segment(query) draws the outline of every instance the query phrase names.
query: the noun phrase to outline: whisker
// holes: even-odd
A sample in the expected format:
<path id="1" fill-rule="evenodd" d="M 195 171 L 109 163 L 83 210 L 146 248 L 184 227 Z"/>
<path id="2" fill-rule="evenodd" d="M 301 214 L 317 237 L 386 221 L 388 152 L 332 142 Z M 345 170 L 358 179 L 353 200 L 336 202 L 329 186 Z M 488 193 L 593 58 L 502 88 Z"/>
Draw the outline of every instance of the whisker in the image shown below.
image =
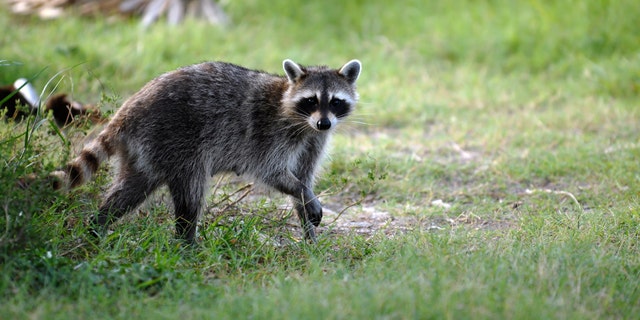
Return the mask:
<path id="1" fill-rule="evenodd" d="M 353 120 L 347 120 L 343 121 L 343 124 L 352 124 L 363 125 L 368 126 L 373 125 L 373 124 L 361 121 Z"/>

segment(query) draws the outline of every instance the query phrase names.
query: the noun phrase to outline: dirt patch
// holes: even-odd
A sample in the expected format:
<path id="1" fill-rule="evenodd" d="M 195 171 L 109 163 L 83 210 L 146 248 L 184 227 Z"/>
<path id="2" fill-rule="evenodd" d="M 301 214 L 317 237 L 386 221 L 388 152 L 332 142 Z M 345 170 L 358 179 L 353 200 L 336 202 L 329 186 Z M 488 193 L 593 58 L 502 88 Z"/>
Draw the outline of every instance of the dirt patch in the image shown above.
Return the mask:
<path id="1" fill-rule="evenodd" d="M 484 230 L 488 231 L 510 229 L 516 226 L 515 221 L 494 220 L 468 213 L 464 213 L 454 217 L 448 217 L 447 211 L 451 205 L 439 200 L 434 201 L 429 205 L 443 211 L 443 215 L 434 216 L 422 216 L 418 214 L 407 214 L 387 211 L 380 208 L 385 207 L 374 201 L 368 201 L 349 206 L 334 205 L 342 200 L 338 196 L 333 196 L 328 199 L 322 199 L 324 214 L 322 223 L 317 229 L 318 235 L 360 235 L 366 238 L 382 235 L 390 237 L 412 231 L 437 232 L 460 228 L 472 230 Z M 291 239 L 296 240 L 302 240 L 302 230 L 287 198 L 276 192 L 272 192 L 241 186 L 235 194 L 223 196 L 224 201 L 220 201 L 214 206 L 210 206 L 204 220 L 215 219 L 221 215 L 231 220 L 242 219 L 246 216 L 262 215 L 264 222 L 264 227 L 278 229 L 277 233 L 282 235 L 269 240 L 282 244 Z M 269 205 L 273 210 L 263 210 Z"/>
<path id="2" fill-rule="evenodd" d="M 324 209 L 324 222 L 319 228 L 319 233 L 328 233 L 347 234 L 354 233 L 368 236 L 372 236 L 377 233 L 383 233 L 387 235 L 391 235 L 408 231 L 413 229 L 417 226 L 415 217 L 397 217 L 386 211 L 381 210 L 370 204 L 366 204 L 358 207 L 353 207 L 344 212 L 337 212 L 326 207 Z"/>
<path id="3" fill-rule="evenodd" d="M 404 215 L 394 214 L 387 211 L 381 210 L 373 204 L 366 204 L 358 207 L 351 208 L 348 213 L 340 214 L 332 210 L 325 208 L 324 224 L 318 229 L 322 233 L 327 232 L 341 234 L 355 233 L 367 236 L 373 236 L 380 233 L 391 236 L 411 231 L 419 230 L 423 231 L 434 232 L 456 228 L 464 228 L 478 230 L 501 230 L 515 227 L 515 221 L 491 220 L 471 214 L 465 213 L 453 218 L 446 217 L 445 215 L 434 217 L 422 217 L 414 215 Z M 439 206 L 437 201 L 435 206 Z"/>

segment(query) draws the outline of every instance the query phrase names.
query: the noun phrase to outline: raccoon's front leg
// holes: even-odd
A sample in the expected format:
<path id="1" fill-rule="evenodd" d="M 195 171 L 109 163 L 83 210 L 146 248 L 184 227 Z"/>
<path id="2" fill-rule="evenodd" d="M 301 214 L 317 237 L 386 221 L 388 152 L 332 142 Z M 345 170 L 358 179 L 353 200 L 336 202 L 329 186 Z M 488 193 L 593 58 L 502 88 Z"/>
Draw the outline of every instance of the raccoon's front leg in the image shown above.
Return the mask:
<path id="1" fill-rule="evenodd" d="M 304 187 L 309 192 L 302 192 L 303 196 L 299 199 L 295 196 L 295 210 L 301 222 L 304 232 L 305 238 L 316 242 L 315 227 L 319 226 L 323 215 L 321 204 L 309 187 Z"/>
<path id="2" fill-rule="evenodd" d="M 300 181 L 304 187 L 300 201 L 295 201 L 295 209 L 305 231 L 305 237 L 315 241 L 315 233 L 314 226 L 318 228 L 323 216 L 322 206 L 317 197 L 313 192 L 314 178 L 315 173 L 319 159 L 323 151 L 326 137 L 316 137 L 316 139 L 309 139 L 307 148 L 305 148 L 296 160 L 295 165 L 291 167 L 293 175 Z"/>
<path id="3" fill-rule="evenodd" d="M 323 213 L 321 204 L 309 187 L 305 187 L 303 192 L 299 193 L 303 196 L 293 196 L 295 210 L 297 215 L 300 220 L 304 233 L 304 237 L 314 242 L 316 242 L 315 227 L 319 226 Z"/>
<path id="4" fill-rule="evenodd" d="M 294 199 L 294 203 L 295 209 L 304 230 L 305 238 L 315 241 L 315 233 L 314 226 L 318 226 L 322 218 L 322 207 L 319 201 L 309 186 L 306 185 L 291 172 L 287 170 L 284 174 L 272 177 L 268 183 L 269 184 L 278 190 L 290 196 Z"/>

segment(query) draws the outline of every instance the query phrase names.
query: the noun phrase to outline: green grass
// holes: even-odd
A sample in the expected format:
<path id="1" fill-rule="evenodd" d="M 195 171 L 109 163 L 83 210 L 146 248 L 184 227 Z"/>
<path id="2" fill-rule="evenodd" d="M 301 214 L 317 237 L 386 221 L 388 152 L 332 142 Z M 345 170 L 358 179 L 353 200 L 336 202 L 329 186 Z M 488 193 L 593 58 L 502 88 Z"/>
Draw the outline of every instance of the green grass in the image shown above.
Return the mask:
<path id="1" fill-rule="evenodd" d="M 209 203 L 221 203 L 203 218 L 200 247 L 186 249 L 172 239 L 171 204 L 162 201 L 162 193 L 114 228 L 113 233 L 98 243 L 86 235 L 86 219 L 95 211 L 110 180 L 107 169 L 92 183 L 67 195 L 53 193 L 43 184 L 26 191 L 14 187 L 19 178 L 31 174 L 42 177 L 67 162 L 88 130 L 72 130 L 62 139 L 45 118 L 17 125 L 10 121 L 0 124 L 0 223 L 0 308 L 3 318 L 67 319 L 72 318 L 342 318 L 443 318 L 578 319 L 633 318 L 640 313 L 640 163 L 640 36 L 637 31 L 638 1 L 451 1 L 355 1 L 349 2 L 231 1 L 224 7 L 234 23 L 225 29 L 191 21 L 175 28 L 160 23 L 144 31 L 135 19 L 74 16 L 49 22 L 0 12 L 0 26 L 8 36 L 0 38 L 0 84 L 9 84 L 19 77 L 32 77 L 45 96 L 54 91 L 71 93 L 74 99 L 112 111 L 151 78 L 176 67 L 206 60 L 224 60 L 280 74 L 284 57 L 301 63 L 337 66 L 355 57 L 364 63 L 359 85 L 361 100 L 356 114 L 335 139 L 316 191 L 326 193 L 322 203 L 336 210 L 357 202 L 321 233 L 318 245 L 300 243 L 280 207 L 283 198 L 252 197 L 242 200 L 236 183 L 218 188 Z M 378 233 L 345 232 L 341 225 L 367 213 L 368 207 L 394 218 Z"/>

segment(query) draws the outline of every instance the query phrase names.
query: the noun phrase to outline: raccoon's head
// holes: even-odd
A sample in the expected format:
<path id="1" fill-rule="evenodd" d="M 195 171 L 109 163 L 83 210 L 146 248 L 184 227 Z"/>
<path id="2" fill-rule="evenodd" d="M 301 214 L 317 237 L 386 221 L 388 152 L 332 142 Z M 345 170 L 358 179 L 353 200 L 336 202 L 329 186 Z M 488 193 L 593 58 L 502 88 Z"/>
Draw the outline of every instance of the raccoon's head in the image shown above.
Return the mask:
<path id="1" fill-rule="evenodd" d="M 304 118 L 310 127 L 318 131 L 325 131 L 335 128 L 338 122 L 351 113 L 358 99 L 355 83 L 359 76 L 361 69 L 361 63 L 357 60 L 351 60 L 339 69 L 332 69 L 323 66 L 317 67 L 303 67 L 288 59 L 283 61 L 283 65 L 289 84 L 288 88 L 284 94 L 282 101 L 286 112 L 291 115 Z"/>

